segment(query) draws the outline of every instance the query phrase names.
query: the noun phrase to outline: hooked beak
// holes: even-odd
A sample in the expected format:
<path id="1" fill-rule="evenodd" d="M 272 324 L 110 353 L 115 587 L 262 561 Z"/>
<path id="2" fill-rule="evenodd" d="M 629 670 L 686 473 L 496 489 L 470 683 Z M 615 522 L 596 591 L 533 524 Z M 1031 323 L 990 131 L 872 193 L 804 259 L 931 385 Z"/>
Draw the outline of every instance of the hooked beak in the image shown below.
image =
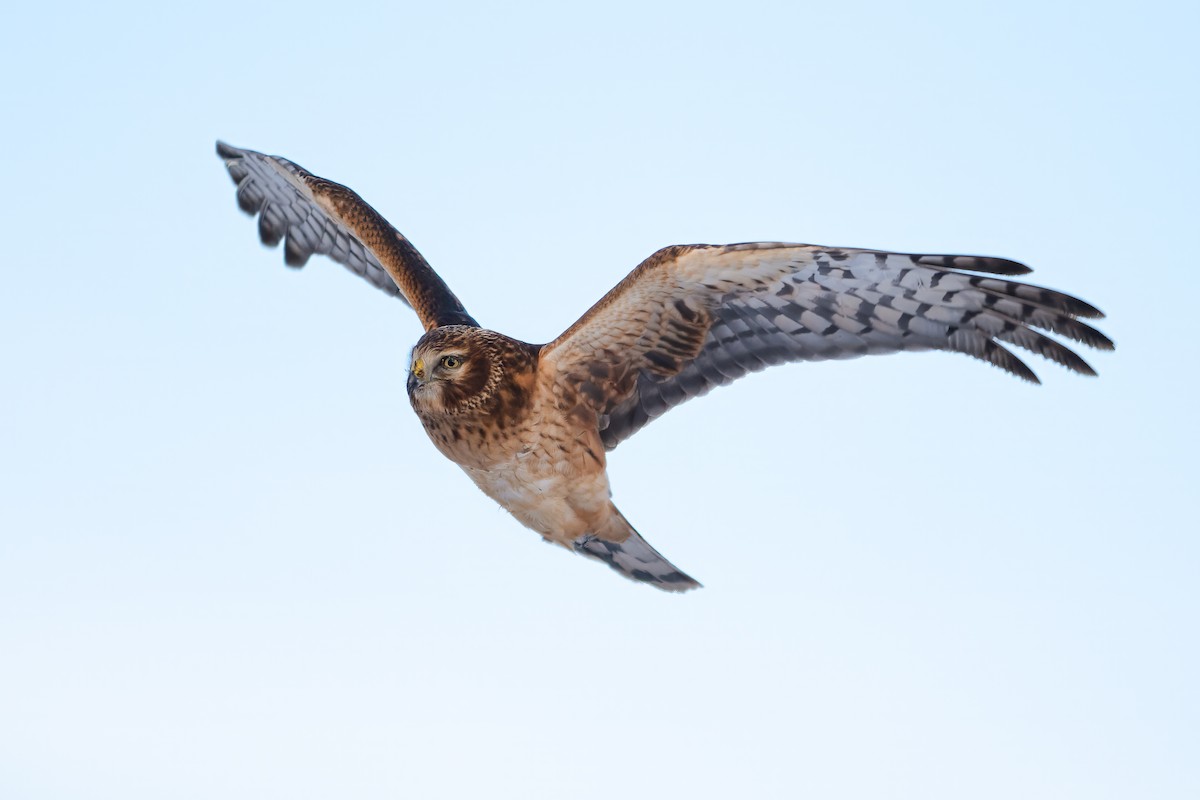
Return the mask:
<path id="1" fill-rule="evenodd" d="M 407 384 L 407 388 L 410 394 L 417 388 L 424 385 L 426 380 L 426 376 L 425 365 L 423 359 L 417 357 L 412 363 L 409 374 Z"/>

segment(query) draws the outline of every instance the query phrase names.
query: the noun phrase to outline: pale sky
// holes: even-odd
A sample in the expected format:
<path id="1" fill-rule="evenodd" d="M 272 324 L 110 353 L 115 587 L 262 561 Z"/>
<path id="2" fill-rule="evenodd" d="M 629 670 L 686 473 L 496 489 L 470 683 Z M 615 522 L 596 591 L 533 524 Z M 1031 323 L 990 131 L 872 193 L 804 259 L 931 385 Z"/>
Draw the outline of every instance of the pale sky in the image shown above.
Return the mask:
<path id="1" fill-rule="evenodd" d="M 5 241 L 0 313 L 0 794 L 5 800 L 355 798 L 1183 798 L 1200 797 L 1196 381 L 1190 300 L 1197 295 L 1197 13 L 1194 4 L 735 3 L 560 5 L 300 4 L 274 5 L 30 4 L 8 11 L 0 36 Z M 706 588 L 680 597 L 660 594 L 538 540 L 483 495 L 428 442 L 403 393 L 408 351 L 421 332 L 413 313 L 324 258 L 296 273 L 260 244 L 212 147 L 215 138 L 286 157 L 357 190 L 415 243 L 482 324 L 529 341 L 551 340 L 651 251 L 671 243 L 783 240 L 910 251 L 1001 255 L 1033 266 L 1031 281 L 1075 294 L 1105 310 L 1116 353 L 1084 353 L 1101 377 L 1088 380 L 1029 356 L 1045 385 L 1035 388 L 961 355 L 913 354 L 772 369 L 669 412 L 609 456 L 615 502 L 648 540 Z"/>

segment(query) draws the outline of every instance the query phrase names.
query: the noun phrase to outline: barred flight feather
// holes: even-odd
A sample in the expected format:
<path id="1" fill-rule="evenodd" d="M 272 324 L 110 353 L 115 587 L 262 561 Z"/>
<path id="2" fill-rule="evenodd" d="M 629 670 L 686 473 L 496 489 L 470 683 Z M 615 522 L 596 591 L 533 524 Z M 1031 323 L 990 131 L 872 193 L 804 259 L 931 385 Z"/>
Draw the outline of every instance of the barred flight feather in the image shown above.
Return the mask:
<path id="1" fill-rule="evenodd" d="M 634 384 L 625 394 L 609 394 L 595 408 L 603 442 L 610 449 L 675 405 L 758 370 L 789 361 L 816 361 L 904 351 L 941 350 L 968 354 L 1035 384 L 1041 381 L 1004 343 L 1026 350 L 1083 375 L 1095 375 L 1093 368 L 1071 349 L 1040 331 L 1047 331 L 1098 349 L 1112 349 L 1110 339 L 1079 319 L 1103 317 L 1093 305 L 1061 292 L 990 275 L 1026 275 L 1030 268 L 1011 260 L 977 256 L 905 254 L 778 243 L 747 243 L 728 246 L 675 246 L 654 254 L 542 354 L 566 382 L 576 380 L 585 362 L 621 352 L 638 375 Z M 675 359 L 678 369 L 664 373 L 660 356 L 668 329 L 675 338 L 680 327 L 690 327 L 702 334 L 702 344 L 691 359 Z M 627 322 L 631 304 L 656 309 L 649 322 L 631 330 Z"/>
<path id="2" fill-rule="evenodd" d="M 236 186 L 238 206 L 249 215 L 258 215 L 258 233 L 263 244 L 272 248 L 284 242 L 284 261 L 289 267 L 302 268 L 313 254 L 324 254 L 367 280 L 377 288 L 413 307 L 427 330 L 439 325 L 458 324 L 477 326 L 463 306 L 407 239 L 348 187 L 317 177 L 287 159 L 233 147 L 218 141 L 217 150 Z"/>

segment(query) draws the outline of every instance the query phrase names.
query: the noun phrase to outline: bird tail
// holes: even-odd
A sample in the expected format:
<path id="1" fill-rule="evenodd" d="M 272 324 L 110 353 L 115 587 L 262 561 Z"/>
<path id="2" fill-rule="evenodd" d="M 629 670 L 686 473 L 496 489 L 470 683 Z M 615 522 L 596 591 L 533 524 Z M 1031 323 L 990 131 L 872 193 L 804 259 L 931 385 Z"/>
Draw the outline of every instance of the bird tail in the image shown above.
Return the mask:
<path id="1" fill-rule="evenodd" d="M 601 531 L 587 534 L 575 540 L 573 547 L 576 552 L 607 564 L 613 569 L 629 579 L 645 583 L 667 592 L 682 592 L 701 587 L 699 583 L 673 565 L 647 543 L 614 507 L 608 524 Z"/>

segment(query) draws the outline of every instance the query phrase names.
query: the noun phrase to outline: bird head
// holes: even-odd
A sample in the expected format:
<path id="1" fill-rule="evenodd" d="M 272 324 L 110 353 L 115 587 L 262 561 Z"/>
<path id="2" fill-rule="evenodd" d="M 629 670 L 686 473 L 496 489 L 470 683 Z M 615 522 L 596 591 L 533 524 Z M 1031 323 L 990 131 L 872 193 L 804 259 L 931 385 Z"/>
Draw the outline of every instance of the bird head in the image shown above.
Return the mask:
<path id="1" fill-rule="evenodd" d="M 477 397 L 488 382 L 490 369 L 488 353 L 475 342 L 471 334 L 474 329 L 463 326 L 447 326 L 427 333 L 413 348 L 407 382 L 407 392 L 415 411 L 427 413 L 455 413 L 478 405 Z"/>

